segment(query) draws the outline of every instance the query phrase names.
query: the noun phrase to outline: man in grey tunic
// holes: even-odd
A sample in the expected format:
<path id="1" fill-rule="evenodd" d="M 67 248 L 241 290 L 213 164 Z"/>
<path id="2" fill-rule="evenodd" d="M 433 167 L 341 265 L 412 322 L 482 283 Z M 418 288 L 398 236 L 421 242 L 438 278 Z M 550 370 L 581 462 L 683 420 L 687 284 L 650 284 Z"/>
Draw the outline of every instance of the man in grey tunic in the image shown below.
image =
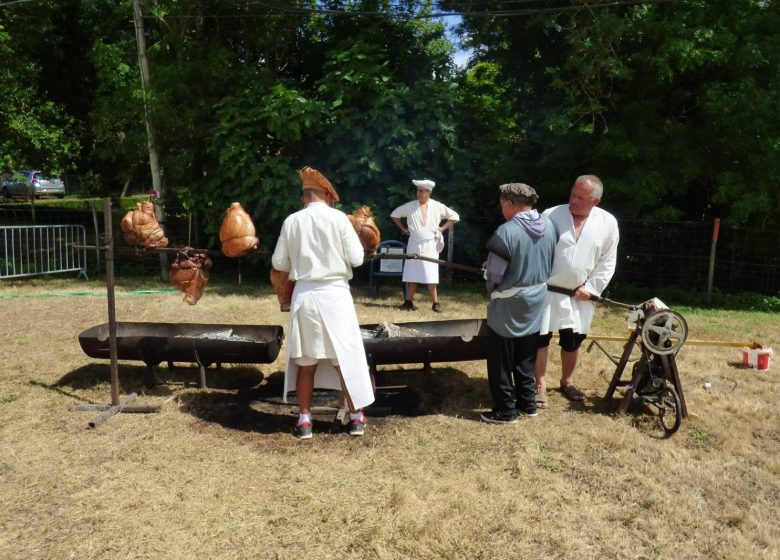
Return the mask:
<path id="1" fill-rule="evenodd" d="M 497 228 L 487 245 L 489 253 L 486 269 L 487 289 L 492 294 L 487 313 L 487 363 L 489 384 L 494 406 L 492 410 L 481 415 L 482 421 L 500 424 L 516 423 L 518 415 L 536 416 L 536 408 L 534 369 L 542 316 L 547 292 L 546 283 L 551 271 L 557 239 L 556 231 L 547 217 L 539 214 L 533 207 L 539 197 L 533 188 L 520 182 L 500 185 L 500 209 L 506 222 Z"/>

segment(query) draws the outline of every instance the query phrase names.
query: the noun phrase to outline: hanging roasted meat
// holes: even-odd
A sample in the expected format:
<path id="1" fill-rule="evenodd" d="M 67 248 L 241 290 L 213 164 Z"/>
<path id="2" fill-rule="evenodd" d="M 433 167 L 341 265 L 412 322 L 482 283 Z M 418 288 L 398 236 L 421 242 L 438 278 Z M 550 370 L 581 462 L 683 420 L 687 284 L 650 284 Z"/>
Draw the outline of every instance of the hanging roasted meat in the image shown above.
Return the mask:
<path id="1" fill-rule="evenodd" d="M 198 253 L 189 255 L 185 250 L 177 254 L 175 261 L 171 264 L 170 271 L 170 279 L 172 284 L 179 290 L 185 293 L 184 301 L 191 305 L 195 305 L 202 295 L 209 278 L 209 272 L 212 266 L 212 261 L 207 255 Z"/>
<path id="2" fill-rule="evenodd" d="M 367 254 L 372 255 L 375 253 L 381 240 L 380 232 L 374 221 L 372 212 L 369 207 L 364 205 L 356 210 L 348 216 Z"/>
<path id="3" fill-rule="evenodd" d="M 125 239 L 129 245 L 136 247 L 156 248 L 161 247 L 167 247 L 168 241 L 162 228 L 156 218 L 154 211 L 154 205 L 150 202 L 139 202 L 136 209 L 128 212 L 121 221 L 121 228 Z"/>
<path id="4" fill-rule="evenodd" d="M 222 252 L 229 257 L 239 257 L 245 255 L 254 250 L 257 249 L 259 242 L 253 222 L 249 215 L 238 202 L 233 202 L 228 209 L 219 231 L 219 237 L 222 244 Z"/>
<path id="5" fill-rule="evenodd" d="M 286 312 L 290 310 L 291 301 L 295 283 L 288 278 L 289 273 L 277 270 L 272 268 L 270 272 L 270 280 L 275 290 L 281 311 Z"/>

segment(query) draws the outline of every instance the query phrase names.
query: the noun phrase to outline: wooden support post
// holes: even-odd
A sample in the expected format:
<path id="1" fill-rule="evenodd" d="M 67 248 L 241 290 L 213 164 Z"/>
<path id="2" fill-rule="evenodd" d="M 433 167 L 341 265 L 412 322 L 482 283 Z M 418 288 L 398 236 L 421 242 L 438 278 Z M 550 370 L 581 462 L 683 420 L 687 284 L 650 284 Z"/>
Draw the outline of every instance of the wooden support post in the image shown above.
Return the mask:
<path id="1" fill-rule="evenodd" d="M 626 391 L 622 399 L 617 412 L 620 416 L 627 411 L 634 394 L 637 386 L 641 380 L 642 376 L 645 374 L 649 375 L 649 372 L 644 371 L 642 368 L 636 368 L 631 380 L 630 384 L 626 387 Z"/>
<path id="2" fill-rule="evenodd" d="M 629 360 L 637 339 L 640 333 L 640 329 L 636 328 L 632 333 L 624 347 L 624 351 L 621 357 L 604 398 L 608 400 L 612 398 L 616 389 L 620 382 L 620 379 Z"/>
<path id="3" fill-rule="evenodd" d="M 159 412 L 159 406 L 141 406 L 135 407 L 127 406 L 138 396 L 134 393 L 120 397 L 117 351 L 117 325 L 115 307 L 114 253 L 113 230 L 111 215 L 111 199 L 107 197 L 103 199 L 104 229 L 104 237 L 103 244 L 98 243 L 98 249 L 105 252 L 107 300 L 108 306 L 109 353 L 110 361 L 111 395 L 111 405 L 83 405 L 76 410 L 103 410 L 102 414 L 87 424 L 90 428 L 96 428 L 118 412 Z"/>
<path id="4" fill-rule="evenodd" d="M 455 225 L 451 225 L 447 232 L 447 261 L 452 262 L 454 253 L 454 235 Z M 452 286 L 452 278 L 453 272 L 451 268 L 446 269 L 445 281 L 447 286 Z"/>
<path id="5" fill-rule="evenodd" d="M 93 200 L 90 205 L 92 212 L 93 223 L 95 239 L 95 248 L 97 267 L 98 275 L 101 271 L 101 250 L 99 240 L 99 228 L 98 223 L 97 208 L 96 204 Z"/>
<path id="6" fill-rule="evenodd" d="M 119 405 L 119 386 L 116 333 L 117 329 L 115 309 L 114 276 L 114 253 L 113 230 L 111 214 L 111 199 L 106 196 L 103 201 L 104 224 L 106 251 L 105 257 L 108 312 L 109 346 L 111 382 L 111 403 L 113 407 Z"/>
<path id="7" fill-rule="evenodd" d="M 715 258 L 720 224 L 720 219 L 716 218 L 714 222 L 709 263 L 707 286 L 707 301 L 711 299 L 714 277 Z"/>
<path id="8" fill-rule="evenodd" d="M 679 373 L 676 363 L 676 358 L 674 354 L 669 356 L 661 356 L 663 362 L 665 367 L 671 374 L 671 381 L 679 397 L 681 406 L 681 411 L 683 418 L 688 418 L 687 407 Z"/>

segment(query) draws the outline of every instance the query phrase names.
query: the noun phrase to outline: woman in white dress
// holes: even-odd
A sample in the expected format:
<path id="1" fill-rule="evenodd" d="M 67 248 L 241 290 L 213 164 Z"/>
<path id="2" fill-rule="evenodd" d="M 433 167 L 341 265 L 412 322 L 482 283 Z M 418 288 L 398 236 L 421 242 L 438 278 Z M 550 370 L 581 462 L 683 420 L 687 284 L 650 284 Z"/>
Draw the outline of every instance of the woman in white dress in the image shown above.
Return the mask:
<path id="1" fill-rule="evenodd" d="M 412 180 L 416 188 L 416 200 L 401 205 L 391 213 L 391 219 L 402 232 L 409 235 L 409 241 L 407 245 L 407 253 L 437 259 L 443 247 L 443 232 L 459 221 L 459 214 L 431 197 L 435 184 L 432 180 Z M 437 286 L 439 281 L 439 264 L 415 259 L 404 260 L 402 281 L 408 283 L 407 298 L 400 309 L 415 310 L 413 300 L 418 283 L 426 284 L 432 301 L 432 311 L 441 312 L 441 306 L 438 300 Z M 406 225 L 402 224 L 401 218 L 406 218 Z"/>

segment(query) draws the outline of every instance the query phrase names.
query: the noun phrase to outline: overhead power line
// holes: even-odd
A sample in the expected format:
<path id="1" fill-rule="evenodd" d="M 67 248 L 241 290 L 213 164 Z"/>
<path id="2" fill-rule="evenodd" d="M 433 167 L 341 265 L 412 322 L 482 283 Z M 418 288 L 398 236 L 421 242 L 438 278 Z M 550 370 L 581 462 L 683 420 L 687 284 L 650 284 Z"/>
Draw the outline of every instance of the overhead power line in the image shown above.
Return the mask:
<path id="1" fill-rule="evenodd" d="M 17 4 L 26 3 L 34 0 L 11 0 L 4 2 L 0 2 L 0 8 Z"/>
<path id="2" fill-rule="evenodd" d="M 675 2 L 677 0 L 614 0 L 591 4 L 585 3 L 578 5 L 555 6 L 535 8 L 470 11 L 466 13 L 459 11 L 445 11 L 416 14 L 413 18 L 436 18 L 448 16 L 461 16 L 476 17 L 499 16 L 503 17 L 529 15 L 554 12 L 577 11 L 587 9 L 599 9 L 622 6 L 646 4 L 655 4 Z M 338 10 L 323 8 L 309 8 L 301 6 L 294 6 L 272 1 L 255 0 L 252 4 L 259 5 L 272 9 L 294 13 L 309 13 L 339 16 L 364 16 L 387 15 L 387 11 Z M 525 3 L 533 0 L 514 0 L 519 3 Z"/>
<path id="3" fill-rule="evenodd" d="M 663 4 L 675 2 L 678 0 L 615 0 L 589 4 L 553 6 L 534 8 L 467 11 L 441 11 L 426 13 L 409 14 L 407 19 L 433 19 L 451 16 L 476 17 L 516 17 L 540 14 L 612 8 L 626 6 Z M 390 11 L 343 10 L 323 8 L 312 8 L 269 1 L 256 0 L 245 4 L 266 7 L 270 12 L 261 14 L 208 14 L 186 15 L 165 15 L 166 18 L 180 19 L 203 18 L 226 19 L 244 19 L 268 17 L 279 17 L 287 14 L 294 15 L 324 15 L 338 17 L 385 17 L 394 13 Z M 476 1 L 463 4 L 473 7 L 482 5 L 489 6 L 493 2 L 483 2 Z M 514 3 L 525 4 L 540 0 L 514 0 Z M 145 18 L 157 19 L 156 16 L 146 15 Z M 398 6 L 399 11 L 406 11 L 404 6 Z"/>

